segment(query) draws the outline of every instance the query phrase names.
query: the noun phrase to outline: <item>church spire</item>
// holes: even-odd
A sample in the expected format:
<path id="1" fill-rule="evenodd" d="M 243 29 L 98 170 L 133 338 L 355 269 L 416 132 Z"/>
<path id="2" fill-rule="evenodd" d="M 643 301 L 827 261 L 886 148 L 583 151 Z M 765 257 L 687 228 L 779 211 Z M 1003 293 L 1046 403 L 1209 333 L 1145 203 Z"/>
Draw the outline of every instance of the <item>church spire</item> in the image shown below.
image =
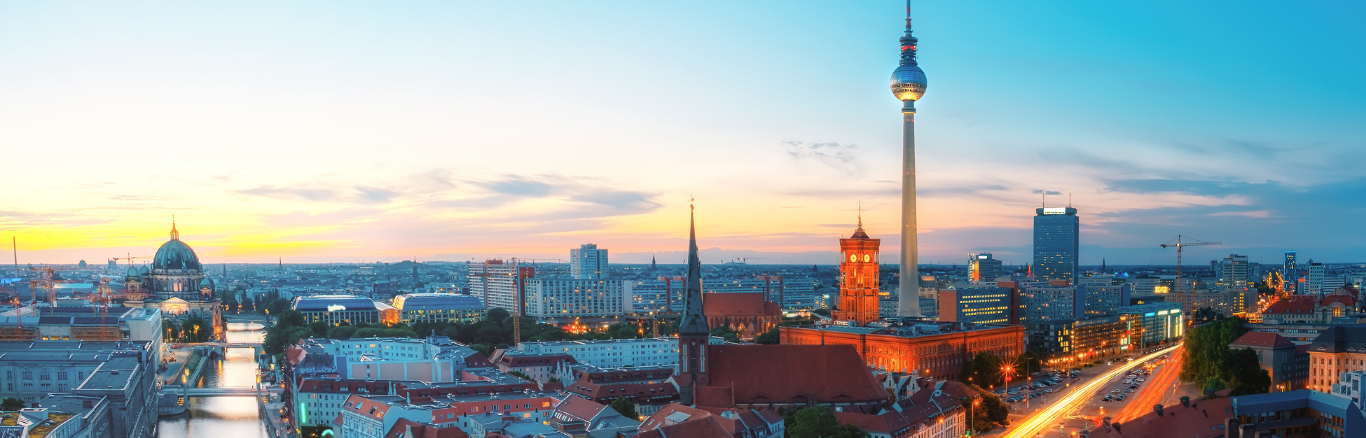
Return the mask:
<path id="1" fill-rule="evenodd" d="M 179 240 L 179 233 L 176 227 L 174 215 L 173 216 L 173 220 L 172 229 L 170 233 L 170 239 L 173 240 Z"/>
<path id="2" fill-rule="evenodd" d="M 684 297 L 684 313 L 680 322 L 678 333 L 683 334 L 709 334 L 708 325 L 702 310 L 702 291 L 700 285 L 700 261 L 696 239 L 695 227 L 694 206 L 690 204 L 690 236 L 687 273 Z"/>

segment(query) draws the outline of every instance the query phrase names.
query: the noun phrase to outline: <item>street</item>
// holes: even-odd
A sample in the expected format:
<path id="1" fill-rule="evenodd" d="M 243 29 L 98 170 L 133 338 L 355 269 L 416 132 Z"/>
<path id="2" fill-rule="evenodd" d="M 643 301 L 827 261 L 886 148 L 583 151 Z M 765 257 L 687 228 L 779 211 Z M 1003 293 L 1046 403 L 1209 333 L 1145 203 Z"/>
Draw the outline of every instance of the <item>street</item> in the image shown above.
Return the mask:
<path id="1" fill-rule="evenodd" d="M 1180 344 L 1144 356 L 1131 362 L 1123 363 L 1119 366 L 1084 383 L 1072 385 L 1070 391 L 1065 390 L 1060 394 L 1054 394 L 1056 401 L 1046 404 L 1033 415 L 1025 418 L 1002 434 L 1005 438 L 1029 438 L 1040 436 L 1051 428 L 1064 426 L 1063 420 L 1075 417 L 1084 408 L 1095 403 L 1098 390 L 1112 386 L 1112 382 L 1144 364 L 1165 354 L 1169 354 L 1179 350 Z M 1149 388 L 1156 387 L 1149 384 Z"/>

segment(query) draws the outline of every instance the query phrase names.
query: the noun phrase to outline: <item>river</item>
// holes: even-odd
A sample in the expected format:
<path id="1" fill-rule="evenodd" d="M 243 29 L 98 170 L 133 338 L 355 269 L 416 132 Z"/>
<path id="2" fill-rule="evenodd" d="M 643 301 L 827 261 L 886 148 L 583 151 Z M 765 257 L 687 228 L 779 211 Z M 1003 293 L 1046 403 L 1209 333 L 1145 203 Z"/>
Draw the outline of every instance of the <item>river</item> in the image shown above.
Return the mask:
<path id="1" fill-rule="evenodd" d="M 203 438 L 220 437 L 243 438 L 266 438 L 267 434 L 259 416 L 258 404 L 254 397 L 194 397 L 189 400 L 188 412 L 180 415 L 163 417 L 158 422 L 158 438 Z M 255 385 L 258 367 L 253 357 L 253 348 L 233 348 L 227 350 L 226 358 L 215 361 L 206 366 L 197 387 L 251 387 Z M 247 330 L 246 324 L 228 323 L 227 342 L 259 342 L 264 336 L 263 330 Z"/>

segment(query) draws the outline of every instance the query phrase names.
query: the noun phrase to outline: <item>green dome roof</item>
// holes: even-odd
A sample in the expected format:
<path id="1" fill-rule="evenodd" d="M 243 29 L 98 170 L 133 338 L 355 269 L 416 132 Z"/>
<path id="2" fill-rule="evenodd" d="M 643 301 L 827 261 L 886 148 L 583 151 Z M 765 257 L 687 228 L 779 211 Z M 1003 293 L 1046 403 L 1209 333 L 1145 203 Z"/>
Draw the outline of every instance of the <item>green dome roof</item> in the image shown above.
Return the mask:
<path id="1" fill-rule="evenodd" d="M 170 240 L 161 246 L 156 253 L 152 265 L 152 269 L 167 269 L 198 270 L 202 268 L 195 252 L 186 244 L 178 240 Z"/>
<path id="2" fill-rule="evenodd" d="M 138 269 L 137 267 L 129 267 L 126 276 L 129 277 L 136 277 L 141 275 L 141 273 Z"/>

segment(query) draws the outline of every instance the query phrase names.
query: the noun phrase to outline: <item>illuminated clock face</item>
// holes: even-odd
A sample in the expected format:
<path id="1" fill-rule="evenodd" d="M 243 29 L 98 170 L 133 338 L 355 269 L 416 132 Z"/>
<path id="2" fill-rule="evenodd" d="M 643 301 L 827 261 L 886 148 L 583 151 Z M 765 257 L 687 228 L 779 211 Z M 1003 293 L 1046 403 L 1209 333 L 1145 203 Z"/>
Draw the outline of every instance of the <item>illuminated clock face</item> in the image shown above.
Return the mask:
<path id="1" fill-rule="evenodd" d="M 866 254 L 864 256 L 864 262 L 870 262 L 871 258 L 871 256 Z"/>
<path id="2" fill-rule="evenodd" d="M 856 262 L 857 260 L 857 255 L 850 255 L 850 261 L 852 262 Z"/>

